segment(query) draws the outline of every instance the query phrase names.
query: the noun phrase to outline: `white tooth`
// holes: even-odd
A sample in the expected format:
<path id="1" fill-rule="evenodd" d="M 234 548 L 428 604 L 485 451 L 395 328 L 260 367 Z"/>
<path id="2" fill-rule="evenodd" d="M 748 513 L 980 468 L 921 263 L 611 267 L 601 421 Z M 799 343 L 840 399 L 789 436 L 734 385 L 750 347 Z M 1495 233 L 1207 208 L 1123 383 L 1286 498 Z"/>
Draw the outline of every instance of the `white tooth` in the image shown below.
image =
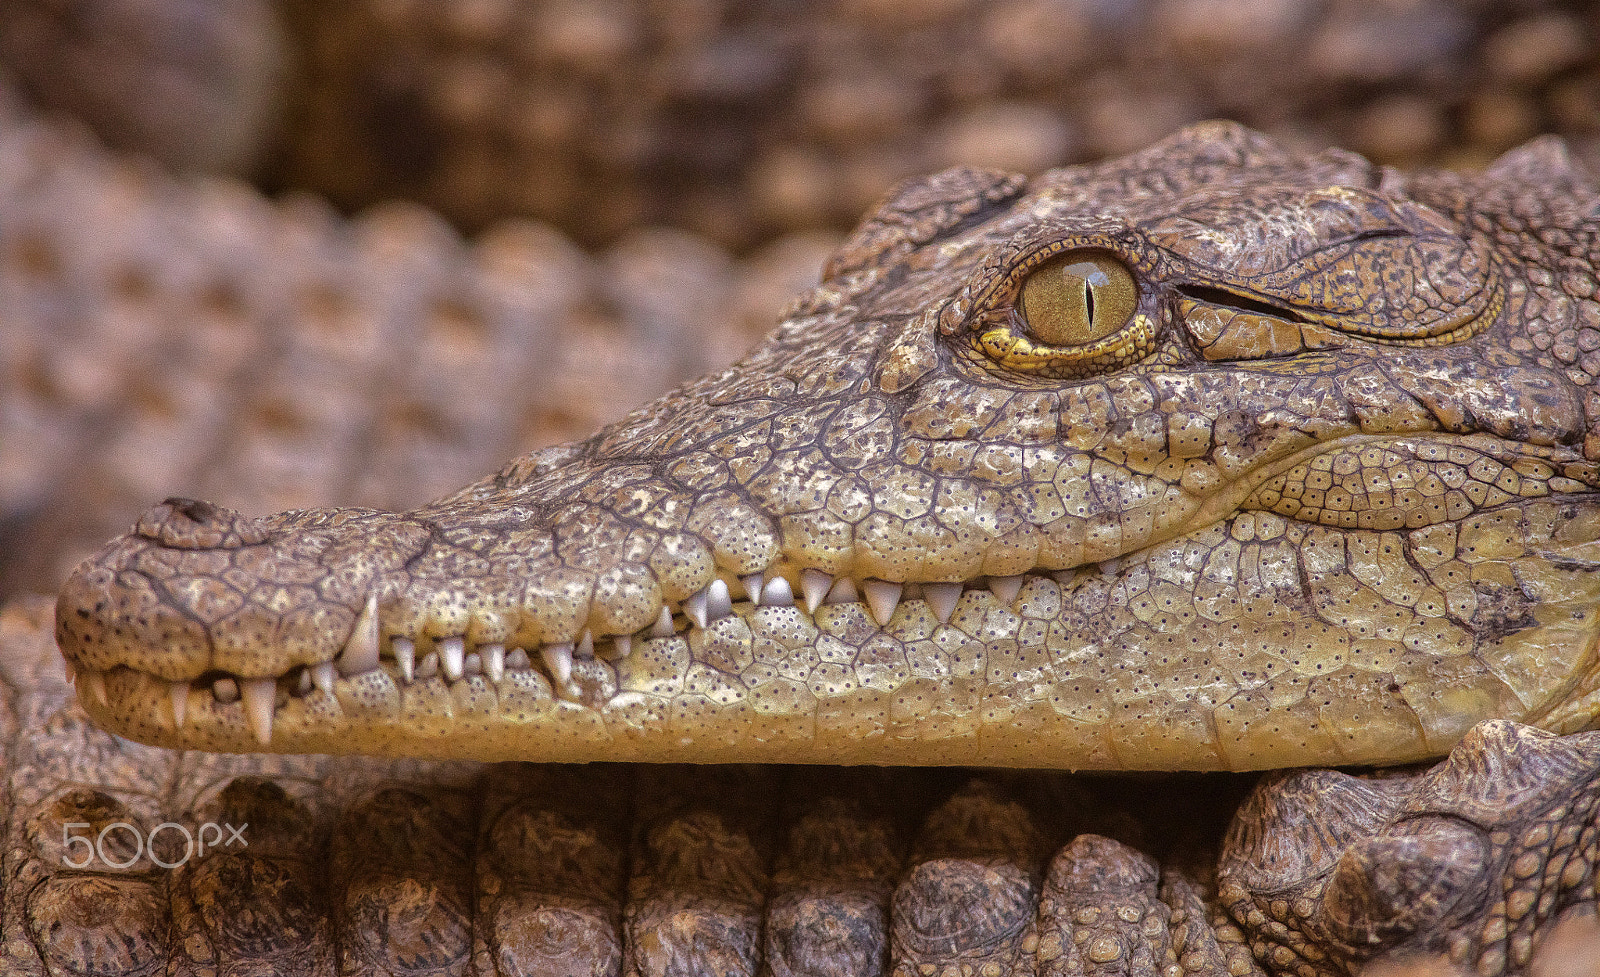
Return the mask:
<path id="1" fill-rule="evenodd" d="M 661 609 L 656 621 L 652 626 L 650 633 L 650 638 L 669 638 L 674 636 L 675 630 L 670 608 L 664 605 Z"/>
<path id="2" fill-rule="evenodd" d="M 526 670 L 531 668 L 531 661 L 525 649 L 518 648 L 510 651 L 505 657 L 505 667 L 512 670 Z"/>
<path id="3" fill-rule="evenodd" d="M 609 656 L 610 660 L 620 660 L 626 658 L 631 652 L 632 635 L 618 635 L 613 638 L 613 653 Z"/>
<path id="4" fill-rule="evenodd" d="M 923 597 L 935 614 L 940 623 L 948 623 L 952 615 L 963 590 L 962 583 L 924 583 L 922 587 Z"/>
<path id="5" fill-rule="evenodd" d="M 499 683 L 504 676 L 506 652 L 503 644 L 489 644 L 481 647 L 479 651 L 482 658 L 485 673 L 491 682 Z"/>
<path id="6" fill-rule="evenodd" d="M 903 589 L 904 584 L 872 579 L 863 582 L 863 587 L 868 605 L 875 620 L 882 626 L 886 626 L 898 605 Z"/>
<path id="7" fill-rule="evenodd" d="M 573 645 L 569 643 L 552 645 L 543 645 L 539 651 L 557 687 L 564 687 L 570 682 L 573 663 Z"/>
<path id="8" fill-rule="evenodd" d="M 89 691 L 92 698 L 99 706 L 104 707 L 108 705 L 108 699 L 104 674 L 96 670 L 86 669 L 83 674 L 83 685 Z"/>
<path id="9" fill-rule="evenodd" d="M 704 629 L 707 623 L 707 614 L 706 610 L 709 586 L 697 592 L 686 599 L 683 606 L 684 613 L 696 627 Z"/>
<path id="10" fill-rule="evenodd" d="M 247 720 L 257 741 L 263 745 L 270 743 L 272 733 L 276 691 L 276 682 L 273 678 L 240 679 L 241 692 Z"/>
<path id="11" fill-rule="evenodd" d="M 439 671 L 439 653 L 435 651 L 427 654 L 415 670 L 415 677 L 420 680 L 433 678 Z"/>
<path id="12" fill-rule="evenodd" d="M 826 572 L 815 569 L 804 569 L 801 574 L 801 586 L 808 612 L 814 614 L 818 608 L 823 602 L 833 584 L 833 577 Z"/>
<path id="13" fill-rule="evenodd" d="M 394 649 L 394 663 L 400 666 L 400 681 L 409 682 L 416 676 L 417 668 L 417 643 L 408 638 L 389 638 L 389 646 Z"/>
<path id="14" fill-rule="evenodd" d="M 378 615 L 375 591 L 369 597 L 353 628 L 345 647 L 338 657 L 338 671 L 346 677 L 366 673 L 378 667 L 379 655 Z"/>
<path id="15" fill-rule="evenodd" d="M 446 638 L 438 639 L 435 644 L 440 657 L 440 664 L 448 681 L 457 681 L 462 677 L 464 665 L 464 638 L 459 635 Z"/>
<path id="16" fill-rule="evenodd" d="M 999 577 L 990 576 L 988 581 L 989 587 L 995 598 L 1001 603 L 1008 606 L 1014 602 L 1021 589 L 1025 578 L 1022 574 Z"/>
<path id="17" fill-rule="evenodd" d="M 336 670 L 333 662 L 324 662 L 311 666 L 309 670 L 312 684 L 326 695 L 333 695 L 336 677 Z"/>
<path id="18" fill-rule="evenodd" d="M 861 601 L 861 596 L 856 593 L 856 582 L 848 577 L 842 577 L 834 581 L 832 587 L 828 588 L 828 599 L 823 601 L 824 604 L 853 604 Z"/>
<path id="19" fill-rule="evenodd" d="M 191 687 L 189 681 L 179 681 L 170 683 L 169 694 L 172 711 L 174 729 L 180 729 L 184 726 L 188 699 Z"/>
<path id="20" fill-rule="evenodd" d="M 706 615 L 708 622 L 713 622 L 732 614 L 732 604 L 731 595 L 725 581 L 719 578 L 711 582 L 707 589 L 706 608 Z"/>
<path id="21" fill-rule="evenodd" d="M 740 578 L 743 587 L 749 599 L 754 603 L 760 604 L 764 586 L 764 575 L 760 573 L 753 573 Z"/>
<path id="22" fill-rule="evenodd" d="M 481 657 L 477 651 L 466 655 L 463 670 L 465 675 L 470 676 L 482 675 L 483 670 L 483 665 Z"/>
<path id="23" fill-rule="evenodd" d="M 575 657 L 594 658 L 594 643 L 592 632 L 587 628 L 583 633 L 574 651 Z"/>
<path id="24" fill-rule="evenodd" d="M 212 687 L 214 698 L 221 703 L 230 704 L 238 700 L 240 693 L 238 684 L 232 677 L 224 677 L 214 680 Z"/>
<path id="25" fill-rule="evenodd" d="M 296 695 L 302 696 L 310 692 L 313 686 L 313 682 L 309 668 L 302 667 L 299 671 L 295 679 L 295 685 Z"/>
<path id="26" fill-rule="evenodd" d="M 775 576 L 762 587 L 760 604 L 765 606 L 790 607 L 794 605 L 794 598 L 791 586 L 785 577 Z"/>

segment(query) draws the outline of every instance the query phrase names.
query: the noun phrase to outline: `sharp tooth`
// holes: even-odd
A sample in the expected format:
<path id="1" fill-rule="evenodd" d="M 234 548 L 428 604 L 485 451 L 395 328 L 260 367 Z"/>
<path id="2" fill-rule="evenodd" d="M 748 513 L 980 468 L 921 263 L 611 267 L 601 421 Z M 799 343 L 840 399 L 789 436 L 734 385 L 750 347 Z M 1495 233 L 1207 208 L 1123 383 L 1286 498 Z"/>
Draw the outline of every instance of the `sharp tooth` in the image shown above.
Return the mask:
<path id="1" fill-rule="evenodd" d="M 466 655 L 463 669 L 465 676 L 472 676 L 481 675 L 483 671 L 483 665 L 481 657 L 477 651 Z"/>
<path id="2" fill-rule="evenodd" d="M 962 583 L 924 583 L 922 587 L 923 597 L 935 614 L 940 623 L 948 623 L 952 615 L 963 590 Z"/>
<path id="3" fill-rule="evenodd" d="M 413 682 L 415 669 L 415 644 L 410 638 L 394 637 L 391 641 L 391 645 L 402 680 L 407 683 Z"/>
<path id="4" fill-rule="evenodd" d="M 1022 574 L 999 577 L 991 576 L 988 581 L 989 587 L 995 598 L 1001 603 L 1008 606 L 1014 602 L 1021 588 L 1025 578 Z"/>
<path id="5" fill-rule="evenodd" d="M 83 685 L 89 692 L 92 698 L 99 706 L 104 707 L 108 706 L 108 697 L 106 689 L 104 674 L 96 670 L 86 669 L 83 673 Z"/>
<path id="6" fill-rule="evenodd" d="M 826 572 L 815 569 L 804 569 L 801 574 L 801 586 L 808 612 L 814 614 L 818 608 L 823 602 L 833 584 L 833 577 Z"/>
<path id="7" fill-rule="evenodd" d="M 313 681 L 308 667 L 301 667 L 295 679 L 295 695 L 302 696 L 310 692 L 313 686 Z"/>
<path id="8" fill-rule="evenodd" d="M 230 704 L 238 700 L 240 695 L 238 683 L 232 677 L 224 677 L 215 680 L 212 685 L 213 696 L 217 701 L 226 704 Z"/>
<path id="9" fill-rule="evenodd" d="M 663 605 L 656 621 L 652 626 L 650 633 L 650 638 L 669 638 L 674 635 L 675 631 L 670 608 Z"/>
<path id="10" fill-rule="evenodd" d="M 530 658 L 524 649 L 518 648 L 510 651 L 505 657 L 505 667 L 512 670 L 526 670 L 532 667 Z"/>
<path id="11" fill-rule="evenodd" d="M 570 682 L 573 663 L 573 645 L 569 643 L 542 646 L 540 650 L 541 656 L 557 687 L 564 687 Z"/>
<path id="12" fill-rule="evenodd" d="M 336 677 L 336 668 L 332 662 L 322 662 L 310 667 L 309 671 L 312 684 L 326 695 L 333 696 Z M 407 668 L 409 671 L 409 662 Z"/>
<path id="13" fill-rule="evenodd" d="M 760 604 L 765 606 L 790 607 L 794 605 L 794 598 L 791 586 L 785 577 L 775 576 L 762 587 Z"/>
<path id="14" fill-rule="evenodd" d="M 438 651 L 427 653 L 416 669 L 415 674 L 416 678 L 420 680 L 430 679 L 439 672 L 439 658 Z"/>
<path id="15" fill-rule="evenodd" d="M 612 660 L 620 660 L 626 658 L 631 653 L 632 635 L 618 635 L 613 638 L 614 653 L 610 656 Z"/>
<path id="16" fill-rule="evenodd" d="M 741 583 L 747 595 L 752 602 L 759 605 L 764 588 L 764 573 L 755 573 L 740 577 Z"/>
<path id="17" fill-rule="evenodd" d="M 708 622 L 713 622 L 727 616 L 732 613 L 732 604 L 731 595 L 725 581 L 718 578 L 709 585 L 706 591 L 706 615 Z"/>
<path id="18" fill-rule="evenodd" d="M 704 629 L 707 623 L 707 614 L 706 610 L 709 586 L 697 592 L 686 599 L 683 608 L 685 614 L 695 626 Z"/>
<path id="19" fill-rule="evenodd" d="M 169 695 L 172 712 L 174 729 L 180 729 L 184 726 L 188 699 L 191 687 L 189 681 L 180 681 L 169 684 Z"/>
<path id="20" fill-rule="evenodd" d="M 369 597 L 355 624 L 345 647 L 338 657 L 338 671 L 346 677 L 366 673 L 378 667 L 379 654 L 378 618 L 376 592 Z"/>
<path id="21" fill-rule="evenodd" d="M 882 626 L 886 626 L 898 605 L 903 589 L 903 584 L 870 579 L 863 582 L 863 587 L 868 605 L 875 620 Z"/>
<path id="22" fill-rule="evenodd" d="M 440 657 L 440 664 L 448 681 L 457 681 L 462 677 L 464 666 L 464 638 L 459 635 L 446 638 L 438 639 L 436 643 L 436 648 Z"/>
<path id="23" fill-rule="evenodd" d="M 592 633 L 588 628 L 583 633 L 574 651 L 575 656 L 579 657 L 590 658 L 594 658 L 594 642 Z"/>
<path id="24" fill-rule="evenodd" d="M 505 668 L 505 649 L 503 644 L 489 644 L 481 647 L 479 651 L 482 658 L 485 673 L 491 681 L 497 683 L 502 680 Z"/>
<path id="25" fill-rule="evenodd" d="M 270 743 L 272 731 L 276 692 L 276 682 L 273 678 L 240 679 L 241 692 L 247 721 L 251 728 L 256 740 L 264 746 Z"/>

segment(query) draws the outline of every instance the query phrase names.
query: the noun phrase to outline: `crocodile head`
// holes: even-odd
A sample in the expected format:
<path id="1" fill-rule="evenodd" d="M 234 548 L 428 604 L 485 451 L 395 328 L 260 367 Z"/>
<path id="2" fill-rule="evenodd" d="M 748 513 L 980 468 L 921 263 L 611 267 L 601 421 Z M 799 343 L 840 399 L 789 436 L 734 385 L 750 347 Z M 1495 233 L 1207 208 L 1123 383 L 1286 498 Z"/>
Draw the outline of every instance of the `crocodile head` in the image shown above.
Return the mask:
<path id="1" fill-rule="evenodd" d="M 57 636 L 98 721 L 137 740 L 210 749 L 561 759 L 943 763 L 1162 769 L 1394 762 L 1442 754 L 1477 720 L 1502 716 L 1568 732 L 1594 719 L 1600 606 L 1600 308 L 1596 298 L 1597 194 L 1554 142 L 1532 143 L 1478 177 L 1382 170 L 1349 153 L 1294 154 L 1236 126 L 1211 123 L 1121 160 L 1024 177 L 960 169 L 902 185 L 868 217 L 765 344 L 737 365 L 671 393 L 585 441 L 535 453 L 461 492 L 407 514 L 333 508 L 250 518 L 204 503 L 170 499 L 75 572 L 58 601 Z"/>

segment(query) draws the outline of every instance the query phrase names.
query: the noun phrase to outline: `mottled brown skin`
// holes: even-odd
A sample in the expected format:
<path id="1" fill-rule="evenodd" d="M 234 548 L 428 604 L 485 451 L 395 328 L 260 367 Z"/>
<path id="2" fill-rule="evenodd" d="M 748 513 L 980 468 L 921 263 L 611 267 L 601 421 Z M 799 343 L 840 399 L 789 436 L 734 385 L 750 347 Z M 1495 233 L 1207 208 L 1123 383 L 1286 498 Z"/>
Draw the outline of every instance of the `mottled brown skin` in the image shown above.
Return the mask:
<path id="1" fill-rule="evenodd" d="M 1236 126 L 1201 125 L 1129 158 L 1026 178 L 960 169 L 903 185 L 858 230 L 764 346 L 728 370 L 682 388 L 585 441 L 539 452 L 452 496 L 409 513 L 317 509 L 252 519 L 199 502 L 170 501 L 78 570 L 61 593 L 57 635 L 101 722 L 146 742 L 206 748 L 535 759 L 963 763 L 1115 769 L 1256 769 L 1308 764 L 1406 762 L 1442 754 L 1477 721 L 1505 717 L 1568 733 L 1593 721 L 1600 586 L 1591 551 L 1600 534 L 1594 380 L 1600 369 L 1595 190 L 1553 141 L 1530 144 L 1479 177 L 1384 170 L 1342 151 L 1298 156 Z M 1115 321 L 1070 322 L 1073 299 L 1034 288 L 1056 257 L 1111 270 L 1098 315 L 1133 296 Z M 761 604 L 728 601 L 755 587 Z"/>
<path id="2" fill-rule="evenodd" d="M 620 975 L 1127 975 L 1351 977 L 1380 962 L 1409 975 L 1592 974 L 1600 960 L 1600 918 L 1595 917 L 1599 732 L 1554 736 L 1507 723 L 1484 724 L 1435 767 L 1363 778 L 1321 769 L 1270 775 L 1253 788 L 1246 777 L 1192 774 L 1134 780 L 1055 773 L 924 769 L 497 764 L 165 751 L 116 738 L 92 725 L 63 679 L 43 600 L 0 608 L 0 727 L 7 749 L 0 901 L 0 970 L 9 975 L 145 974 Z M 163 869 L 134 851 L 126 828 L 106 834 L 105 856 L 128 867 L 62 865 L 82 847 L 62 848 L 63 825 L 91 838 L 119 820 L 149 834 L 158 823 L 244 825 L 247 842 L 184 859 L 179 835 L 161 833 Z"/>

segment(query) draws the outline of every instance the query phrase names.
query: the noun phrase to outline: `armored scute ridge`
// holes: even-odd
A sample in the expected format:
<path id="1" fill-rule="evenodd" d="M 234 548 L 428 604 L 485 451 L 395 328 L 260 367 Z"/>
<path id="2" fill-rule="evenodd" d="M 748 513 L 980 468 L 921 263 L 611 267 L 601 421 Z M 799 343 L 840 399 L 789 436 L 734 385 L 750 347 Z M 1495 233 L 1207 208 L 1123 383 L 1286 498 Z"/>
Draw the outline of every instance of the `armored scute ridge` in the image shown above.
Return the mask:
<path id="1" fill-rule="evenodd" d="M 57 635 L 98 720 L 135 739 L 173 746 L 481 758 L 947 763 L 1116 769 L 1228 769 L 1409 761 L 1443 754 L 1478 721 L 1504 717 L 1567 733 L 1595 716 L 1600 459 L 1596 191 L 1553 141 L 1530 143 L 1480 176 L 1386 171 L 1346 152 L 1294 155 L 1239 127 L 1213 123 L 1121 160 L 1024 177 L 960 169 L 902 185 L 856 232 L 764 345 L 732 368 L 679 389 L 587 440 L 538 452 L 451 496 L 407 514 L 332 508 L 249 518 L 198 501 L 168 500 L 74 574 L 58 604 Z"/>

